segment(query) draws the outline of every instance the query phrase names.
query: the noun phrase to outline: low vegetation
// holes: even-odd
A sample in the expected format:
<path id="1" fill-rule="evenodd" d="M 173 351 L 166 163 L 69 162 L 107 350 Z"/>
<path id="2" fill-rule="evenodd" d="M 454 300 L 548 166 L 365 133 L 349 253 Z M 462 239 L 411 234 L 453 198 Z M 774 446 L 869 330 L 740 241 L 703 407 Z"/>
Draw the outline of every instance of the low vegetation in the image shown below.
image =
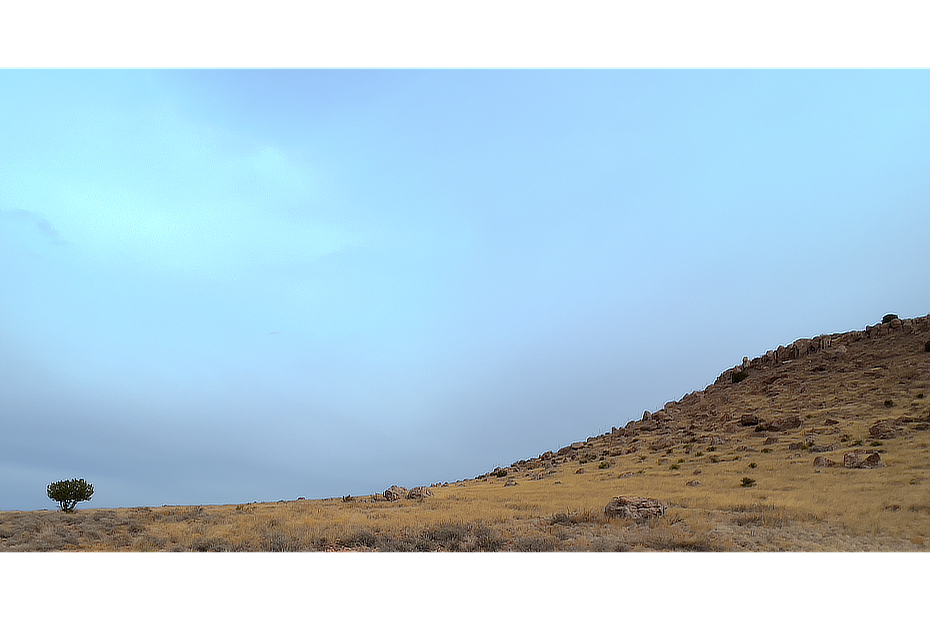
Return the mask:
<path id="1" fill-rule="evenodd" d="M 850 551 L 928 551 L 930 545 L 930 405 L 923 395 L 930 389 L 930 358 L 919 349 L 930 328 L 907 331 L 892 320 L 873 336 L 848 339 L 845 349 L 829 348 L 770 364 L 759 364 L 737 385 L 727 376 L 701 392 L 690 394 L 646 419 L 471 479 L 431 485 L 429 498 L 387 501 L 383 495 L 211 506 L 174 506 L 0 513 L 0 550 L 21 551 L 437 551 Z M 641 523 L 605 516 L 604 508 L 614 496 L 657 497 L 669 507 L 663 516 Z M 743 426 L 743 416 L 755 416 L 760 422 Z M 580 463 L 599 463 L 581 470 Z"/>

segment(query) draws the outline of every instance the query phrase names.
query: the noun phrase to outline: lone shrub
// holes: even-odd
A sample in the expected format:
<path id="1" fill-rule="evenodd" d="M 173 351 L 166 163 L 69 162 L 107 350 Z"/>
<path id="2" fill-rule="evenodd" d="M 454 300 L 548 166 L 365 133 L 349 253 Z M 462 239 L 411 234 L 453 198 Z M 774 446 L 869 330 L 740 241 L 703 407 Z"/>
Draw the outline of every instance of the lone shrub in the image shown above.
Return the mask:
<path id="1" fill-rule="evenodd" d="M 54 501 L 58 502 L 62 511 L 68 513 L 73 512 L 76 504 L 82 501 L 89 501 L 94 492 L 94 487 L 83 479 L 71 479 L 73 480 L 61 481 L 49 484 L 47 490 L 48 497 Z"/>
<path id="2" fill-rule="evenodd" d="M 742 381 L 748 377 L 748 373 L 744 370 L 740 370 L 735 372 L 731 376 L 731 382 L 734 384 L 738 383 Z"/>
<path id="3" fill-rule="evenodd" d="M 930 341 L 927 341 L 924 346 L 924 351 L 926 352 L 930 352 Z"/>
<path id="4" fill-rule="evenodd" d="M 741 487 L 751 487 L 755 485 L 756 481 L 753 479 L 748 477 L 744 477 L 741 481 Z"/>

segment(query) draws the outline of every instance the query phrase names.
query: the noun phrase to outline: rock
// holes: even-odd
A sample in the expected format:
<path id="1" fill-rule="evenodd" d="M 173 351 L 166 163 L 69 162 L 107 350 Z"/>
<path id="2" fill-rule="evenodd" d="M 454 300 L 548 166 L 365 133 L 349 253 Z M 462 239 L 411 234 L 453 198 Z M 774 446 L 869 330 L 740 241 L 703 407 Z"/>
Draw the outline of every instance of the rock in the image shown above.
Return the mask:
<path id="1" fill-rule="evenodd" d="M 396 501 L 406 496 L 408 490 L 404 487 L 401 487 L 396 485 L 393 485 L 383 493 L 384 498 L 389 501 Z"/>
<path id="2" fill-rule="evenodd" d="M 840 422 L 836 420 L 831 418 L 827 418 L 823 423 L 826 425 L 838 425 Z"/>
<path id="3" fill-rule="evenodd" d="M 504 487 L 508 487 L 517 486 L 518 484 L 513 478 L 507 480 L 507 481 L 504 485 Z"/>
<path id="4" fill-rule="evenodd" d="M 855 450 L 844 455 L 844 467 L 851 469 L 858 469 L 856 468 L 868 469 L 884 467 L 885 465 L 882 460 L 880 454 L 874 451 L 866 453 L 860 450 Z"/>
<path id="5" fill-rule="evenodd" d="M 836 462 L 826 457 L 819 456 L 814 459 L 813 464 L 814 467 L 833 467 L 838 464 Z"/>
<path id="6" fill-rule="evenodd" d="M 793 451 L 800 450 L 804 449 L 805 445 L 803 442 L 793 442 L 789 444 L 788 449 L 789 451 Z"/>
<path id="7" fill-rule="evenodd" d="M 769 437 L 764 440 L 763 445 L 771 445 L 779 442 L 778 438 L 774 437 Z"/>
<path id="8" fill-rule="evenodd" d="M 742 446 L 738 446 L 735 450 L 737 452 L 757 452 L 757 450 L 756 449 L 749 446 L 741 445 Z"/>
<path id="9" fill-rule="evenodd" d="M 662 517 L 667 509 L 666 504 L 655 499 L 632 496 L 619 496 L 612 499 L 605 508 L 605 514 L 608 519 L 615 518 L 631 519 L 635 522 L 641 523 L 651 519 Z"/>
<path id="10" fill-rule="evenodd" d="M 433 496 L 433 494 L 429 488 L 420 486 L 422 487 L 416 487 L 410 490 L 406 495 L 407 499 L 414 500 L 418 500 Z"/>
<path id="11" fill-rule="evenodd" d="M 799 416 L 790 416 L 788 417 L 781 418 L 769 423 L 759 425 L 756 430 L 761 431 L 782 432 L 800 427 L 803 424 Z"/>
<path id="12" fill-rule="evenodd" d="M 693 487 L 700 486 L 700 482 L 696 480 L 689 480 L 686 484 L 686 486 Z"/>
<path id="13" fill-rule="evenodd" d="M 623 473 L 618 475 L 617 478 L 620 479 L 628 478 L 633 476 L 635 474 L 632 472 L 625 472 Z"/>
<path id="14" fill-rule="evenodd" d="M 827 446 L 813 446 L 809 449 L 812 453 L 816 453 L 831 452 L 837 450 L 841 446 L 835 443 Z"/>
<path id="15" fill-rule="evenodd" d="M 673 438 L 666 437 L 650 445 L 650 450 L 654 451 L 665 450 L 674 447 L 677 443 Z"/>
<path id="16" fill-rule="evenodd" d="M 859 467 L 862 468 L 872 469 L 873 468 L 880 468 L 885 466 L 879 454 L 877 453 L 872 453 L 863 460 Z"/>
<path id="17" fill-rule="evenodd" d="M 875 439 L 892 439 L 898 435 L 896 420 L 886 419 L 885 420 L 881 420 L 872 425 L 869 429 L 870 436 Z"/>
<path id="18" fill-rule="evenodd" d="M 713 446 L 719 446 L 723 445 L 727 443 L 723 438 L 714 436 L 716 437 L 711 438 L 710 445 Z"/>
<path id="19" fill-rule="evenodd" d="M 849 453 L 844 454 L 844 468 L 851 469 L 858 468 L 862 461 L 859 451 L 847 452 Z"/>
<path id="20" fill-rule="evenodd" d="M 702 470 L 700 469 L 695 469 L 692 474 L 693 475 L 700 475 L 702 472 Z"/>
<path id="21" fill-rule="evenodd" d="M 584 468 L 580 468 L 574 472 L 577 476 L 579 474 L 584 474 L 585 472 Z"/>
<path id="22" fill-rule="evenodd" d="M 745 414 L 741 416 L 739 424 L 742 426 L 755 426 L 762 423 L 762 419 L 757 416 L 753 414 Z"/>

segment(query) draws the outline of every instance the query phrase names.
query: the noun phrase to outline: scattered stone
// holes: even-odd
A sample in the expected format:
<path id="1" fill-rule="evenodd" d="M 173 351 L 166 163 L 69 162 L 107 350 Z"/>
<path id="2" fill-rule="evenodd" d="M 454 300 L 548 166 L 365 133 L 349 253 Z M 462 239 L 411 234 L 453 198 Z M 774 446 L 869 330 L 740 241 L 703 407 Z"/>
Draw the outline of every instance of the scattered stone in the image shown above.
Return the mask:
<path id="1" fill-rule="evenodd" d="M 507 481 L 504 485 L 504 487 L 508 487 L 517 486 L 518 484 L 515 479 L 510 478 Z"/>
<path id="2" fill-rule="evenodd" d="M 813 446 L 809 449 L 812 453 L 816 453 L 831 452 L 836 450 L 840 448 L 840 444 L 835 443 L 825 446 Z"/>
<path id="3" fill-rule="evenodd" d="M 838 464 L 836 462 L 826 457 L 819 456 L 814 459 L 813 464 L 814 467 L 833 467 Z"/>
<path id="4" fill-rule="evenodd" d="M 836 420 L 831 418 L 827 418 L 824 422 L 825 425 L 838 425 L 839 423 L 840 422 Z"/>
<path id="5" fill-rule="evenodd" d="M 737 452 L 757 452 L 757 450 L 756 449 L 749 446 L 741 445 L 743 446 L 739 446 L 734 450 Z"/>
<path id="6" fill-rule="evenodd" d="M 608 519 L 617 517 L 618 518 L 631 519 L 635 522 L 640 523 L 663 516 L 667 508 L 666 504 L 655 499 L 632 496 L 619 496 L 612 499 L 605 508 L 605 514 Z"/>
<path id="7" fill-rule="evenodd" d="M 757 416 L 753 414 L 743 414 L 740 419 L 740 425 L 745 426 L 755 426 L 760 424 L 764 421 Z"/>
<path id="8" fill-rule="evenodd" d="M 577 476 L 579 474 L 584 474 L 585 472 L 584 468 L 580 468 L 574 472 Z"/>
<path id="9" fill-rule="evenodd" d="M 805 445 L 803 442 L 793 442 L 789 444 L 788 449 L 790 451 L 795 451 L 804 449 Z"/>
<path id="10" fill-rule="evenodd" d="M 723 438 L 715 436 L 716 437 L 711 438 L 710 445 L 713 446 L 719 446 L 723 445 L 727 443 Z"/>
<path id="11" fill-rule="evenodd" d="M 771 445 L 779 442 L 779 439 L 776 437 L 768 437 L 764 440 L 763 445 Z"/>
<path id="12" fill-rule="evenodd" d="M 627 472 L 620 474 L 616 477 L 619 479 L 629 478 L 633 476 L 635 474 L 632 472 Z"/>
<path id="13" fill-rule="evenodd" d="M 849 453 L 844 454 L 844 468 L 851 469 L 858 468 L 862 460 L 858 451 L 848 452 Z"/>
<path id="14" fill-rule="evenodd" d="M 686 484 L 686 486 L 693 487 L 700 486 L 700 482 L 696 480 L 689 480 Z"/>
<path id="15" fill-rule="evenodd" d="M 700 469 L 695 469 L 692 474 L 693 475 L 700 475 L 702 472 L 702 470 Z"/>

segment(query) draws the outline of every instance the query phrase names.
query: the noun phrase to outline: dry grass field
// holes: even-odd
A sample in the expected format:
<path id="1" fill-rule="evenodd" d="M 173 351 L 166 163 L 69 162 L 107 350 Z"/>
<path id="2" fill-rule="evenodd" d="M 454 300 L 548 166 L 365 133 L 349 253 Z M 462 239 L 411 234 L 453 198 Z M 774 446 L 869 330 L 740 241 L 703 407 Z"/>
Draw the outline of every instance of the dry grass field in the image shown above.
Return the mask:
<path id="1" fill-rule="evenodd" d="M 903 321 L 889 320 L 861 331 L 802 340 L 722 373 L 715 383 L 622 428 L 472 479 L 433 485 L 431 498 L 388 501 L 382 495 L 219 506 L 168 506 L 157 508 L 81 509 L 72 514 L 48 511 L 0 513 L 0 551 L 525 551 L 924 551 L 930 549 L 930 400 L 930 316 Z M 640 524 L 604 516 L 605 504 L 619 494 L 656 498 L 668 504 L 665 516 Z M 876 468 L 846 467 L 871 455 Z M 813 466 L 819 456 L 836 463 Z"/>

